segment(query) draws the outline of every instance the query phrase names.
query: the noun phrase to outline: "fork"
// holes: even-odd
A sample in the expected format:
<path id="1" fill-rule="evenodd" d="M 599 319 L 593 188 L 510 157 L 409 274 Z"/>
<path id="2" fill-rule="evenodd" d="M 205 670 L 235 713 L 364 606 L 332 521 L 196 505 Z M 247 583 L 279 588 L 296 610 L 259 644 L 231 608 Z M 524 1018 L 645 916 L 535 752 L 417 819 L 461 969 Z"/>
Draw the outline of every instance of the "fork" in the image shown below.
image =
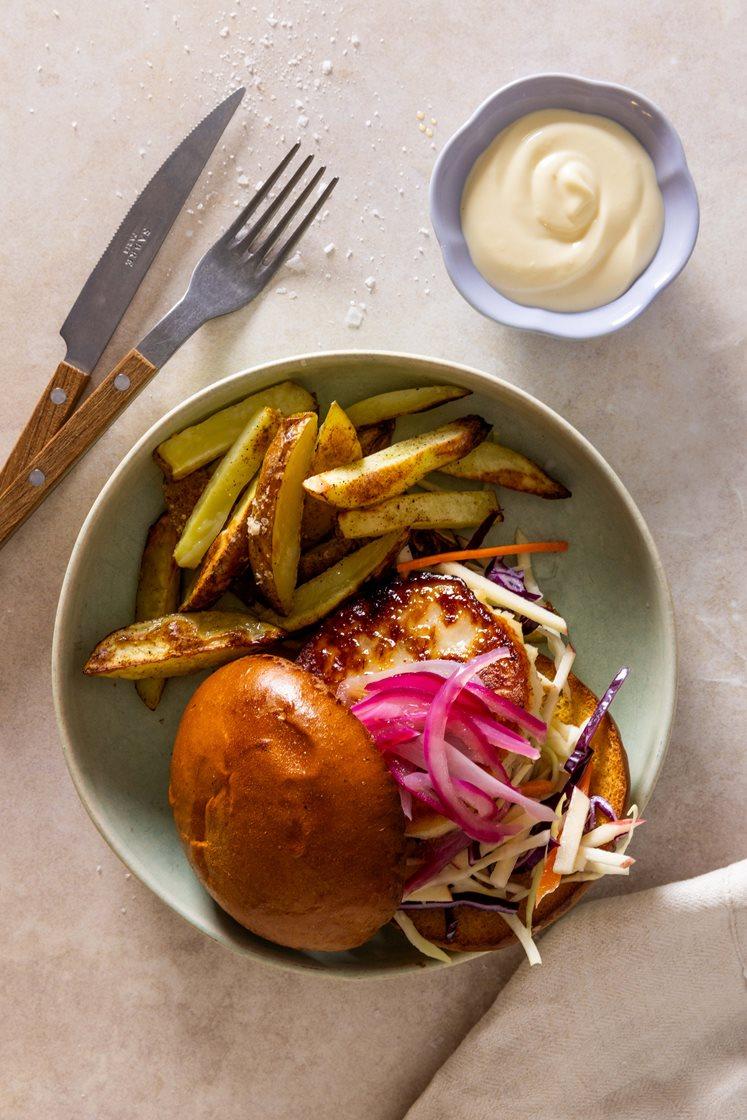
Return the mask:
<path id="1" fill-rule="evenodd" d="M 272 200 L 269 193 L 299 152 L 300 143 L 295 143 L 237 217 L 197 264 L 184 296 L 118 364 L 83 402 L 55 435 L 0 496 L 0 545 L 5 542 L 42 502 L 75 463 L 90 448 L 128 404 L 185 341 L 207 321 L 245 307 L 266 287 L 323 207 L 339 180 L 334 176 L 286 239 L 276 248 L 277 243 L 323 177 L 327 167 L 320 167 L 273 226 L 273 219 L 288 201 L 312 162 L 312 154 L 305 158 Z M 250 225 L 250 220 L 265 200 L 270 203 Z"/>

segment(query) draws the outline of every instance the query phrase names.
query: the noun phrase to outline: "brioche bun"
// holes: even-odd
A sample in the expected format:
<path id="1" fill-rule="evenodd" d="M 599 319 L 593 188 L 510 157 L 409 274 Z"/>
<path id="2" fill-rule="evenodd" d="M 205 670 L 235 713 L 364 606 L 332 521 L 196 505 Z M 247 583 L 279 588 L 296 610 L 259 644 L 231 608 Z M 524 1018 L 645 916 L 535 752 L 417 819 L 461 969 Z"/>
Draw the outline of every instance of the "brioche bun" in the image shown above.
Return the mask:
<path id="1" fill-rule="evenodd" d="M 173 750 L 169 796 L 177 829 L 192 867 L 214 900 L 243 926 L 262 937 L 294 949 L 345 950 L 362 944 L 393 916 L 401 900 L 405 871 L 405 821 L 394 782 L 364 726 L 337 701 L 323 682 L 290 661 L 269 654 L 242 658 L 215 671 L 196 691 L 182 715 Z"/>
<path id="2" fill-rule="evenodd" d="M 454 908 L 453 913 L 456 924 L 456 934 L 450 941 L 446 941 L 446 917 L 443 911 L 432 909 L 407 912 L 421 934 L 441 947 L 456 951 L 494 950 L 516 943 L 514 935 L 499 914 L 462 906 Z M 608 801 L 618 816 L 623 816 L 627 807 L 630 783 L 627 758 L 617 726 L 609 715 L 605 714 L 592 741 L 594 752 L 590 793 L 600 795 Z M 561 883 L 555 891 L 543 898 L 533 913 L 532 932 L 538 932 L 556 920 L 578 902 L 590 883 Z M 569 697 L 561 696 L 557 712 L 563 721 L 577 726 L 593 712 L 597 704 L 597 697 L 572 673 L 569 678 Z M 542 654 L 537 657 L 537 669 L 551 678 L 553 674 L 553 663 Z M 518 912 L 521 920 L 525 920 L 525 903 Z"/>

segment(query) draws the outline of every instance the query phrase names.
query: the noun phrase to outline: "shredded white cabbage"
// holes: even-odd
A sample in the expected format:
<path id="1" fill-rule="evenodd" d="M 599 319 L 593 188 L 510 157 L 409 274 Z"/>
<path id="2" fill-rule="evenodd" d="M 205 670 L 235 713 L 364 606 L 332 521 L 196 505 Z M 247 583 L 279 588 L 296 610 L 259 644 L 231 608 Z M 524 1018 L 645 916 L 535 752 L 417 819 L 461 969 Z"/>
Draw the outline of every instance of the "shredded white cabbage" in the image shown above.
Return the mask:
<path id="1" fill-rule="evenodd" d="M 555 677 L 549 688 L 544 700 L 541 715 L 542 720 L 546 723 L 551 723 L 560 695 L 567 683 L 570 672 L 576 656 L 575 649 L 570 644 L 565 647 L 559 660 L 556 664 L 556 672 Z"/>
<path id="2" fill-rule="evenodd" d="M 537 965 L 542 963 L 540 954 L 530 932 L 515 915 L 502 913 L 501 916 L 514 933 L 524 949 L 530 966 Z"/>
<path id="3" fill-rule="evenodd" d="M 584 829 L 590 806 L 590 799 L 575 785 L 572 791 L 568 809 L 560 836 L 560 843 L 555 855 L 554 870 L 559 874 L 571 874 L 574 870 L 574 865 Z"/>
<path id="4" fill-rule="evenodd" d="M 467 568 L 463 564 L 449 562 L 436 565 L 434 569 L 441 573 L 455 576 L 461 578 L 481 600 L 514 612 L 559 633 L 567 634 L 567 624 L 564 619 L 536 603 L 525 599 Z"/>
<path id="5" fill-rule="evenodd" d="M 400 927 L 407 938 L 413 946 L 426 956 L 447 964 L 452 964 L 452 958 L 438 946 L 421 935 L 410 918 L 403 911 L 396 911 L 394 919 Z"/>

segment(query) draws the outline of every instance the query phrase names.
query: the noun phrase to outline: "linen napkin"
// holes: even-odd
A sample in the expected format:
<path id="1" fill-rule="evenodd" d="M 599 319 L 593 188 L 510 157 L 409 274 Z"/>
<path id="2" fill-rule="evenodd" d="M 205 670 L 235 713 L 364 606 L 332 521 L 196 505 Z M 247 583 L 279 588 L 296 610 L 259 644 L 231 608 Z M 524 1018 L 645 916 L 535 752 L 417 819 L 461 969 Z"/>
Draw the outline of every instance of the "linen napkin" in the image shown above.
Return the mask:
<path id="1" fill-rule="evenodd" d="M 521 965 L 488 1012 L 456 1050 L 408 1112 L 406 1120 L 690 1120 L 746 1120 L 747 1111 L 747 860 L 688 881 L 666 885 L 628 896 L 589 902 L 568 915 L 539 940 L 543 966 Z"/>

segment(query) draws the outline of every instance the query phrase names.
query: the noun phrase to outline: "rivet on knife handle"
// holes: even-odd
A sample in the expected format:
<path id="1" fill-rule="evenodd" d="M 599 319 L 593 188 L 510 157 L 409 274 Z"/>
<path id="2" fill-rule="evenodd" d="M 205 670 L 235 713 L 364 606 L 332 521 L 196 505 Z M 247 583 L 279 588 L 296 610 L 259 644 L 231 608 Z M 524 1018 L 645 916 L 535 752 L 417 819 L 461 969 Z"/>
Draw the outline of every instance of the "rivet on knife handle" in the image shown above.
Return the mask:
<path id="1" fill-rule="evenodd" d="M 7 540 L 35 509 L 39 506 L 72 466 L 108 428 L 113 420 L 157 371 L 157 367 L 145 358 L 137 349 L 132 349 L 69 418 L 63 427 L 32 460 L 25 464 L 23 471 L 0 496 L 0 544 Z"/>
<path id="2" fill-rule="evenodd" d="M 78 400 L 88 380 L 88 375 L 66 361 L 62 361 L 39 400 L 31 416 L 17 441 L 0 473 L 0 494 L 60 429 L 74 410 Z"/>

